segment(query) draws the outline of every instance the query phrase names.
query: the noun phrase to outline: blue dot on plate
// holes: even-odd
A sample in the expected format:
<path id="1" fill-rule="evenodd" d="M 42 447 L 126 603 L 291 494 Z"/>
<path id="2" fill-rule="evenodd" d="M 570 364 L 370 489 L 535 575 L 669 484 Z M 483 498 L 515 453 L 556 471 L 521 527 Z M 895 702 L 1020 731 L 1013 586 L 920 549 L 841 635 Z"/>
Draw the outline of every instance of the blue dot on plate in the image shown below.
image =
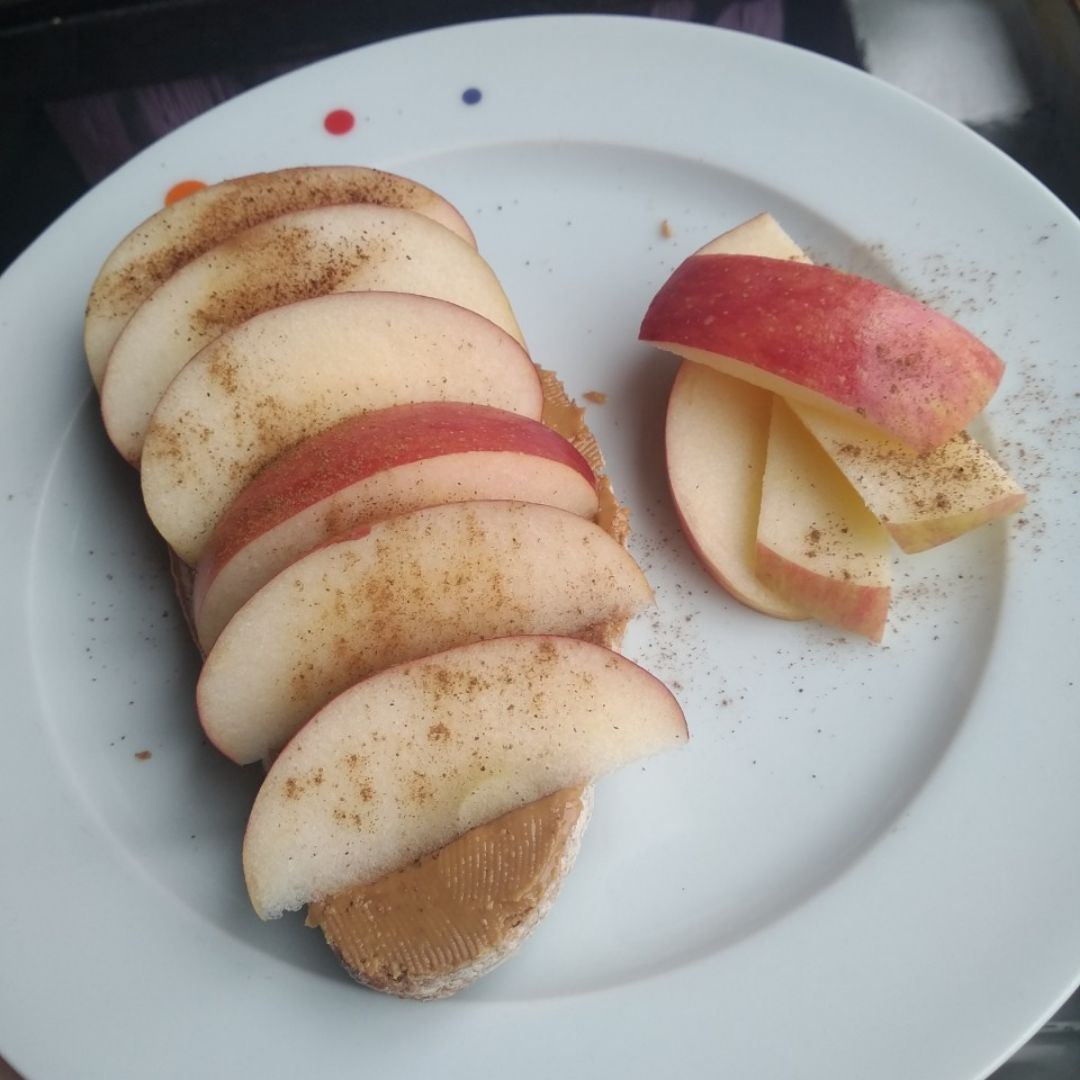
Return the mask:
<path id="1" fill-rule="evenodd" d="M 462 101 L 468 105 L 474 105 L 480 102 L 483 93 L 476 87 L 471 87 L 462 92 Z"/>

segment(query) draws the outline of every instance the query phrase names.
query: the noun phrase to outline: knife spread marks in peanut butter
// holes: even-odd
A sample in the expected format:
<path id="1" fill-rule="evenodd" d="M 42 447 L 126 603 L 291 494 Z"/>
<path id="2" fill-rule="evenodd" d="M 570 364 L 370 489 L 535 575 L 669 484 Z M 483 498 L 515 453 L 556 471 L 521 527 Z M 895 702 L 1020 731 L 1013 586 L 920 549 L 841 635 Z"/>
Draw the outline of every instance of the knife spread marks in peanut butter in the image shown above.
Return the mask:
<path id="1" fill-rule="evenodd" d="M 567 843 L 585 809 L 582 787 L 561 790 L 467 832 L 443 848 L 371 884 L 354 886 L 308 906 L 307 925 L 321 928 L 327 941 L 345 968 L 366 984 L 389 993 L 401 988 L 416 997 L 415 985 L 465 967 L 495 950 L 534 912 L 562 873 Z"/>

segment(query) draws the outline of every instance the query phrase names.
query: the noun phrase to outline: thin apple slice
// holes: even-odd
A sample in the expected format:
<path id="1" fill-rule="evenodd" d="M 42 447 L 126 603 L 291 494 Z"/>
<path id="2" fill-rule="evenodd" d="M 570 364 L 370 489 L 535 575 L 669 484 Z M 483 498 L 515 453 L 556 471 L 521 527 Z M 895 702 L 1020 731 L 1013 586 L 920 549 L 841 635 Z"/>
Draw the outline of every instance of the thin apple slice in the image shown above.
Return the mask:
<path id="1" fill-rule="evenodd" d="M 373 526 L 362 537 L 330 543 L 297 561 L 266 584 L 233 616 L 207 657 L 197 687 L 197 706 L 207 736 L 228 756 L 240 763 L 253 762 L 280 748 L 313 713 L 344 688 L 380 669 L 470 641 L 513 634 L 546 633 L 577 635 L 604 623 L 629 618 L 651 602 L 649 585 L 629 553 L 597 525 L 558 508 L 509 501 L 447 504 L 393 518 Z"/>
<path id="2" fill-rule="evenodd" d="M 430 656 L 377 674 L 340 695 L 307 724 L 275 761 L 257 795 L 244 837 L 243 866 L 251 901 L 260 918 L 272 918 L 353 885 L 371 881 L 440 848 L 468 830 L 536 800 L 682 743 L 689 737 L 682 711 L 668 689 L 644 669 L 602 647 L 567 638 L 524 636 L 490 640 Z"/>
<path id="3" fill-rule="evenodd" d="M 739 601 L 763 613 L 788 619 L 805 618 L 805 613 L 762 583 L 755 573 L 758 523 L 773 395 L 750 384 L 700 364 L 684 361 L 679 369 L 669 398 L 665 436 L 668 480 L 685 537 L 707 571 Z"/>
<path id="4" fill-rule="evenodd" d="M 336 294 L 270 310 L 225 333 L 197 354 L 171 383 L 149 423 L 141 461 L 143 495 L 149 515 L 165 539 L 185 562 L 194 565 L 217 520 L 247 483 L 281 452 L 357 413 L 408 403 L 449 400 L 485 404 L 536 419 L 542 414 L 543 396 L 537 371 L 523 348 L 509 334 L 474 312 L 442 300 L 405 293 L 367 292 Z"/>
<path id="5" fill-rule="evenodd" d="M 408 209 L 429 217 L 475 246 L 474 236 L 461 214 L 439 194 L 411 179 L 362 166 L 319 166 L 286 169 L 243 176 L 212 184 L 160 210 L 129 233 L 107 257 L 91 289 L 86 312 L 84 343 L 93 382 L 100 390 L 111 347 L 136 308 L 176 270 L 235 233 L 285 213 L 331 205 L 364 203 Z"/>
<path id="6" fill-rule="evenodd" d="M 1023 491 L 1000 464 L 968 433 L 961 432 L 937 449 L 918 455 L 899 442 L 867 432 L 864 426 L 852 424 L 830 414 L 792 403 L 793 411 L 830 456 L 901 549 L 912 554 L 952 540 L 972 529 L 1020 509 L 1027 499 Z"/>
<path id="7" fill-rule="evenodd" d="M 711 240 L 694 254 L 701 255 L 719 254 L 754 255 L 808 264 L 813 262 L 782 228 L 770 213 L 761 213 Z"/>
<path id="8" fill-rule="evenodd" d="M 208 651 L 236 610 L 279 571 L 317 546 L 359 526 L 429 506 L 475 500 L 511 500 L 552 505 L 590 519 L 599 510 L 595 476 L 584 458 L 566 439 L 538 421 L 484 405 L 434 402 L 392 407 L 356 416 L 301 442 L 266 466 L 238 496 L 218 523 L 197 565 L 191 607 L 200 645 Z"/>
<path id="9" fill-rule="evenodd" d="M 653 299 L 642 323 L 640 337 L 687 359 L 704 363 L 790 399 L 863 421 L 921 452 L 938 447 L 959 431 L 986 405 L 1000 381 L 1004 364 L 991 350 L 961 326 L 913 298 L 860 277 L 812 264 L 754 254 L 693 254 L 678 267 Z"/>
<path id="10" fill-rule="evenodd" d="M 757 574 L 768 587 L 821 622 L 880 641 L 884 631 L 890 596 L 890 552 L 888 535 L 834 463 L 782 400 L 774 397 L 758 527 Z"/>
<path id="11" fill-rule="evenodd" d="M 468 243 L 433 220 L 408 210 L 364 205 L 326 207 L 283 215 L 236 234 L 181 268 L 140 305 L 120 334 L 110 355 L 101 393 L 103 419 L 111 440 L 128 461 L 137 465 L 150 416 L 171 381 L 195 353 L 225 331 L 268 309 L 333 292 L 379 290 L 421 294 L 447 300 L 487 317 L 520 342 L 521 332 L 492 269 Z"/>

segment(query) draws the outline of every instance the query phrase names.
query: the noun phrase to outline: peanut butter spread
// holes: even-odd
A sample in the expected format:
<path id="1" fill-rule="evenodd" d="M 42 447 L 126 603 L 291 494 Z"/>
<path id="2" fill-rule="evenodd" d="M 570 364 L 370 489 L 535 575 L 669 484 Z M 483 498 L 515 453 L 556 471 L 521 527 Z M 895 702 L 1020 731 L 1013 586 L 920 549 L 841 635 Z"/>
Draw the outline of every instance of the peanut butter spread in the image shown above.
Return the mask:
<path id="1" fill-rule="evenodd" d="M 343 890 L 308 907 L 307 924 L 320 927 L 344 967 L 367 985 L 386 991 L 402 990 L 412 996 L 429 996 L 417 987 L 430 986 L 433 993 L 441 989 L 440 976 L 465 968 L 497 949 L 536 913 L 551 886 L 561 877 L 567 846 L 585 809 L 582 787 L 562 790 L 469 831 L 445 847 L 376 882 Z"/>
<path id="2" fill-rule="evenodd" d="M 540 368 L 543 401 L 542 422 L 570 441 L 586 460 L 596 475 L 599 506 L 596 522 L 620 543 L 625 543 L 629 533 L 629 518 L 627 510 L 617 502 L 609 479 L 604 470 L 604 461 L 595 437 L 585 424 L 585 410 L 568 397 L 562 385 L 554 373 Z"/>

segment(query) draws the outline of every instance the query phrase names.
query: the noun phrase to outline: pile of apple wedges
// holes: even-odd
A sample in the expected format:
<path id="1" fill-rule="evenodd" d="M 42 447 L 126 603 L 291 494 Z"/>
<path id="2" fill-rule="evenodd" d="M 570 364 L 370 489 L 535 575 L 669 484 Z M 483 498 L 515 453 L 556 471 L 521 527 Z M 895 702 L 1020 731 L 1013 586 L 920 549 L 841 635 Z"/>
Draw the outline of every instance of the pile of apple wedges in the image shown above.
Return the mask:
<path id="1" fill-rule="evenodd" d="M 588 815 L 596 776 L 687 740 L 683 712 L 662 683 L 615 651 L 628 620 L 652 602 L 650 586 L 626 549 L 627 514 L 614 500 L 594 441 L 555 377 L 532 363 L 504 292 L 460 214 L 436 193 L 410 180 L 365 168 L 310 168 L 248 176 L 206 188 L 146 220 L 110 254 L 92 290 L 85 323 L 86 350 L 111 442 L 139 471 L 146 511 L 173 553 L 179 592 L 204 661 L 195 694 L 199 719 L 211 742 L 237 764 L 263 763 L 267 771 L 251 812 L 243 847 L 244 872 L 254 908 L 265 919 L 303 906 L 354 978 L 379 989 L 419 999 L 453 993 L 511 954 L 547 910 L 574 859 Z"/>
<path id="2" fill-rule="evenodd" d="M 737 599 L 766 614 L 791 619 L 808 617 L 880 641 L 886 627 L 893 543 L 905 554 L 926 550 L 1024 506 L 1025 492 L 965 429 L 987 403 L 1002 377 L 1003 361 L 964 328 L 909 296 L 857 276 L 813 264 L 771 216 L 762 214 L 711 241 L 679 266 L 650 303 L 639 337 L 684 358 L 670 395 L 665 425 L 668 481 L 688 541 L 707 570 Z"/>

